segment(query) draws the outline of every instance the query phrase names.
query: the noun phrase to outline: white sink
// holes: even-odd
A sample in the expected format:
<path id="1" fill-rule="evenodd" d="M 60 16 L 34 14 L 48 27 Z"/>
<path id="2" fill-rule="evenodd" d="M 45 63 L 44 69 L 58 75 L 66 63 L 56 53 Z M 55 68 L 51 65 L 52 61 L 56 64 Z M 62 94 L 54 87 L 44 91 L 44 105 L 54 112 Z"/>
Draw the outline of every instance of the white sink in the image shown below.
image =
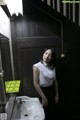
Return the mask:
<path id="1" fill-rule="evenodd" d="M 20 102 L 18 103 L 21 104 L 20 109 L 21 114 L 21 118 L 28 120 L 45 120 L 45 117 L 44 110 L 38 98 L 33 98 L 25 96 L 19 96 L 21 97 L 16 97 L 16 100 Z"/>

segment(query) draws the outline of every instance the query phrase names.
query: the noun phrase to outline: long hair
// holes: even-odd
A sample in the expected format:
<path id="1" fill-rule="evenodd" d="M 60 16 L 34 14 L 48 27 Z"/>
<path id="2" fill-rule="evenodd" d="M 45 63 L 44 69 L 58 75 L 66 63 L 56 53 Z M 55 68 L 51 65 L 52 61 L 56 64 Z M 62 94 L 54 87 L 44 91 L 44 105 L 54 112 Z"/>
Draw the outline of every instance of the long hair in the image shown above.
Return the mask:
<path id="1" fill-rule="evenodd" d="M 52 58 L 50 62 L 49 63 L 49 64 L 52 69 L 55 67 L 56 67 L 56 53 L 53 48 L 47 48 L 43 51 L 45 52 L 50 49 L 51 51 L 51 56 Z M 42 64 L 43 63 L 43 59 L 41 59 Z"/>

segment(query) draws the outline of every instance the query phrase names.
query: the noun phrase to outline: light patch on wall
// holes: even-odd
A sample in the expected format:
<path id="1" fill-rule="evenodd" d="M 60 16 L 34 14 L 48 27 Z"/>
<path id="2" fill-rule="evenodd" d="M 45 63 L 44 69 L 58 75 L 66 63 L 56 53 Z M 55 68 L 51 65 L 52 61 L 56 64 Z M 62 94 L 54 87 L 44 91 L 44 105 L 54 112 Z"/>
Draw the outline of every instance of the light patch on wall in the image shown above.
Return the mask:
<path id="1" fill-rule="evenodd" d="M 11 17 L 14 13 L 15 14 L 18 16 L 18 14 L 24 15 L 23 14 L 23 5 L 22 0 L 5 0 L 5 2 L 8 8 L 11 15 Z"/>
<path id="2" fill-rule="evenodd" d="M 5 0 L 0 0 L 0 5 L 5 5 Z"/>
<path id="3" fill-rule="evenodd" d="M 9 19 L 1 7 L 0 8 L 0 33 L 1 33 L 7 37 L 10 38 L 10 20 Z"/>

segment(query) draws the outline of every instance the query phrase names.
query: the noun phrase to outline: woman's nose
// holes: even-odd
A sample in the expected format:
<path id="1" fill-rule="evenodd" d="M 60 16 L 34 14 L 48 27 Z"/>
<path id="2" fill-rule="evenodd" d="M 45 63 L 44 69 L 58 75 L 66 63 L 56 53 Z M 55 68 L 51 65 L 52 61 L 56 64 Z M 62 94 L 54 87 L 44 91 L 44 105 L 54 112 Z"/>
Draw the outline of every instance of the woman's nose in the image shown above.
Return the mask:
<path id="1" fill-rule="evenodd" d="M 46 58 L 50 57 L 48 56 L 50 55 L 46 55 Z"/>

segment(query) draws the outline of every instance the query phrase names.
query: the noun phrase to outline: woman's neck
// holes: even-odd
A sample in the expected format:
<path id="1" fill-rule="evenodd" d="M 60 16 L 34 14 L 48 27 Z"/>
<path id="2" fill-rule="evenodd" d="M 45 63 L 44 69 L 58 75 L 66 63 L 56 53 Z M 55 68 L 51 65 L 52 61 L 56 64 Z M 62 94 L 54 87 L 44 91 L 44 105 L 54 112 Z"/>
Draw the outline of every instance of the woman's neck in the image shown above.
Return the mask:
<path id="1" fill-rule="evenodd" d="M 49 66 L 49 63 L 48 63 L 44 61 L 43 60 L 43 64 L 46 66 Z"/>

